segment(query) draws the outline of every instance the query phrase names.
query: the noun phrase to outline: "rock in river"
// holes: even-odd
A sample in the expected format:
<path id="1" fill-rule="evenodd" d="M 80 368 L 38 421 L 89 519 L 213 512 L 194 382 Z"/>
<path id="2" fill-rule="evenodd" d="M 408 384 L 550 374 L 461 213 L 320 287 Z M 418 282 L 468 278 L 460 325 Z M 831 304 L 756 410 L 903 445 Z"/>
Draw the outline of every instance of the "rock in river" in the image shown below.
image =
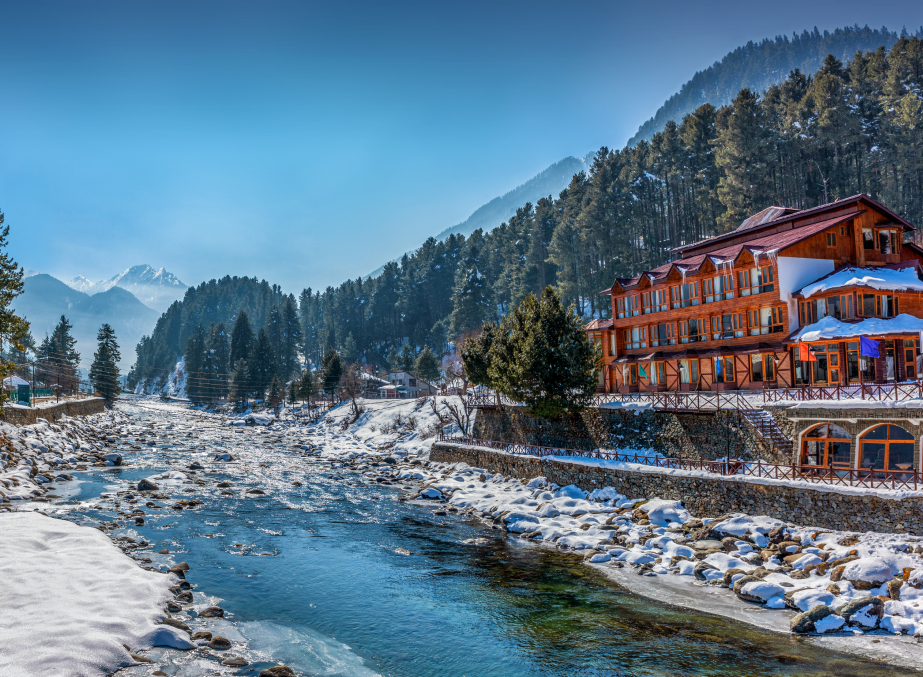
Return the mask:
<path id="1" fill-rule="evenodd" d="M 143 479 L 139 481 L 137 487 L 138 491 L 155 491 L 159 489 L 159 486 L 147 479 Z"/>
<path id="2" fill-rule="evenodd" d="M 225 650 L 230 649 L 232 645 L 231 641 L 226 638 L 222 636 L 214 636 L 209 642 L 208 647 L 217 650 Z"/>
<path id="3" fill-rule="evenodd" d="M 261 671 L 258 677 L 297 677 L 293 670 L 285 666 L 278 666 Z"/>
<path id="4" fill-rule="evenodd" d="M 235 656 L 230 657 L 226 658 L 222 661 L 222 665 L 233 667 L 243 667 L 249 665 L 249 662 L 245 659 L 241 657 Z"/>
<path id="5" fill-rule="evenodd" d="M 216 606 L 212 606 L 205 609 L 197 615 L 201 618 L 224 618 L 224 610 L 220 607 Z"/>

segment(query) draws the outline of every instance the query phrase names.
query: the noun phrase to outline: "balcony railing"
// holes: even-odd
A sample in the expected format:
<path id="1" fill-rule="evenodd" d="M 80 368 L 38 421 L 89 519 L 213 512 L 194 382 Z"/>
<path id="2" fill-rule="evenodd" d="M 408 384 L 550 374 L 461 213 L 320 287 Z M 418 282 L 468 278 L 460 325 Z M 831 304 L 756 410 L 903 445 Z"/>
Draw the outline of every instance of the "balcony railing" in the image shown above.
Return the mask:
<path id="1" fill-rule="evenodd" d="M 861 384 L 826 386 L 799 386 L 787 388 L 766 389 L 762 391 L 764 403 L 795 401 L 834 401 L 854 399 L 867 400 L 874 402 L 902 402 L 919 399 L 923 399 L 923 381 L 876 384 Z"/>
<path id="2" fill-rule="evenodd" d="M 653 409 L 668 411 L 709 411 L 751 408 L 745 394 L 737 391 L 702 391 L 688 392 L 669 391 L 653 393 L 598 393 L 589 400 L 587 407 L 603 407 L 610 404 L 636 404 L 641 405 L 650 404 Z M 491 392 L 468 395 L 467 404 L 469 408 L 504 406 L 517 406 L 521 405 L 506 396 Z"/>
<path id="3" fill-rule="evenodd" d="M 714 461 L 628 454 L 596 450 L 592 451 L 507 443 L 464 437 L 449 437 L 439 434 L 438 441 L 463 446 L 479 446 L 499 451 L 506 454 L 545 457 L 576 457 L 611 461 L 672 470 L 701 471 L 720 476 L 737 478 L 745 480 L 752 478 L 801 481 L 822 485 L 918 491 L 923 485 L 923 475 L 917 470 L 891 470 L 843 468 L 773 464 L 761 461 L 723 460 Z"/>

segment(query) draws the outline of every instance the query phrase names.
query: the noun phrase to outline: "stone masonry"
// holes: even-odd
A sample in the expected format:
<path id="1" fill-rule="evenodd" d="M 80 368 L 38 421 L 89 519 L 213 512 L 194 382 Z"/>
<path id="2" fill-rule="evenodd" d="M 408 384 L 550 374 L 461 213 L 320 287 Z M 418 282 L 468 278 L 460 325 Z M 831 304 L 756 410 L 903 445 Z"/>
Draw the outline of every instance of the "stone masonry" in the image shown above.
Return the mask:
<path id="1" fill-rule="evenodd" d="M 22 408 L 6 406 L 3 410 L 3 420 L 14 425 L 30 425 L 36 423 L 38 418 L 43 418 L 51 422 L 55 422 L 65 415 L 70 417 L 83 416 L 105 412 L 104 401 L 101 397 L 77 400 L 69 400 L 50 407 L 38 408 Z"/>
<path id="2" fill-rule="evenodd" d="M 596 467 L 561 461 L 543 460 L 537 457 L 509 455 L 481 447 L 471 447 L 436 441 L 431 449 L 430 460 L 450 463 L 461 462 L 507 476 L 527 480 L 541 476 L 562 486 L 574 484 L 586 490 L 610 486 L 630 498 L 653 497 L 680 501 L 696 517 L 717 517 L 733 512 L 770 516 L 788 522 L 826 529 L 863 532 L 874 531 L 923 536 L 923 497 L 891 499 L 865 494 L 850 494 L 827 490 L 726 478 L 707 478 L 682 475 Z"/>

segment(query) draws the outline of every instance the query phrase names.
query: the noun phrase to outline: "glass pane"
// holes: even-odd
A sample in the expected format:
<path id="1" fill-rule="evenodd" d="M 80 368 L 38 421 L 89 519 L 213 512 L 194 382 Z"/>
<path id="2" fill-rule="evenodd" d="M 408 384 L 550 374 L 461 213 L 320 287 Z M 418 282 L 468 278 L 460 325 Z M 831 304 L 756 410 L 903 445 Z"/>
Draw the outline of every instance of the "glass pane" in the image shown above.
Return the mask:
<path id="1" fill-rule="evenodd" d="M 805 435 L 806 438 L 819 438 L 826 437 L 827 424 L 823 424 L 807 432 Z"/>
<path id="2" fill-rule="evenodd" d="M 828 464 L 849 465 L 851 444 L 848 442 L 828 442 Z"/>
<path id="3" fill-rule="evenodd" d="M 899 469 L 903 470 L 913 468 L 914 446 L 912 442 L 901 442 L 899 443 L 890 443 L 888 451 L 888 459 L 889 469 Z"/>
<path id="4" fill-rule="evenodd" d="M 907 431 L 901 427 L 896 425 L 889 425 L 888 435 L 890 440 L 913 440 L 913 436 Z"/>
<path id="5" fill-rule="evenodd" d="M 866 432 L 862 437 L 863 440 L 883 440 L 887 439 L 887 425 L 880 425 Z"/>
<path id="6" fill-rule="evenodd" d="M 847 431 L 841 427 L 830 423 L 828 437 L 832 438 L 847 439 L 851 439 L 851 435 Z"/>
<path id="7" fill-rule="evenodd" d="M 862 444 L 862 459 L 859 466 L 863 469 L 884 469 L 884 463 L 885 443 L 867 443 Z"/>
<path id="8" fill-rule="evenodd" d="M 815 441 L 805 441 L 803 447 L 803 452 L 802 463 L 805 465 L 821 465 L 823 448 L 823 442 Z"/>

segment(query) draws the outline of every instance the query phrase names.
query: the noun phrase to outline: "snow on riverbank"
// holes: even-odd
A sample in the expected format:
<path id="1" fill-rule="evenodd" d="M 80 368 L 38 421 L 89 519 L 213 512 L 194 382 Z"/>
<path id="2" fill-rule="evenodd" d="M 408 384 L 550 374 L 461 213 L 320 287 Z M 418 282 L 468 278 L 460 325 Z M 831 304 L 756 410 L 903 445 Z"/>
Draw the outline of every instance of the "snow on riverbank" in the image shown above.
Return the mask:
<path id="1" fill-rule="evenodd" d="M 462 464 L 433 464 L 411 471 L 421 481 L 421 498 L 441 498 L 462 511 L 503 526 L 509 532 L 534 541 L 584 553 L 588 563 L 607 568 L 633 568 L 635 574 L 650 578 L 669 577 L 688 586 L 691 604 L 695 605 L 696 587 L 730 587 L 740 608 L 756 606 L 768 611 L 790 609 L 785 625 L 791 624 L 796 632 L 815 634 L 834 632 L 923 635 L 923 540 L 888 534 L 849 534 L 787 524 L 767 517 L 736 515 L 714 520 L 691 517 L 679 502 L 623 496 L 611 488 L 598 488 L 589 493 L 575 486 L 559 487 L 537 477 L 526 483 Z"/>
<path id="2" fill-rule="evenodd" d="M 102 532 L 30 512 L 0 514 L 0 575 L 3 612 L 0 616 L 0 674 L 9 677 L 41 675 L 105 675 L 136 662 L 123 644 L 135 650 L 158 646 L 192 649 L 192 644 L 174 628 L 155 623 L 164 616 L 163 605 L 174 596 L 167 588 L 178 581 L 175 577 L 143 570 L 127 557 Z"/>
<path id="3" fill-rule="evenodd" d="M 82 419 L 64 417 L 55 425 L 42 419 L 34 425 L 18 426 L 0 422 L 0 510 L 4 506 L 9 507 L 11 501 L 46 498 L 54 495 L 55 483 L 68 482 L 72 478 L 64 470 L 85 469 L 89 465 L 116 465 L 121 463 L 121 456 L 105 448 L 109 439 L 105 430 L 93 421 L 108 424 L 117 418 L 117 414 L 108 413 Z"/>

